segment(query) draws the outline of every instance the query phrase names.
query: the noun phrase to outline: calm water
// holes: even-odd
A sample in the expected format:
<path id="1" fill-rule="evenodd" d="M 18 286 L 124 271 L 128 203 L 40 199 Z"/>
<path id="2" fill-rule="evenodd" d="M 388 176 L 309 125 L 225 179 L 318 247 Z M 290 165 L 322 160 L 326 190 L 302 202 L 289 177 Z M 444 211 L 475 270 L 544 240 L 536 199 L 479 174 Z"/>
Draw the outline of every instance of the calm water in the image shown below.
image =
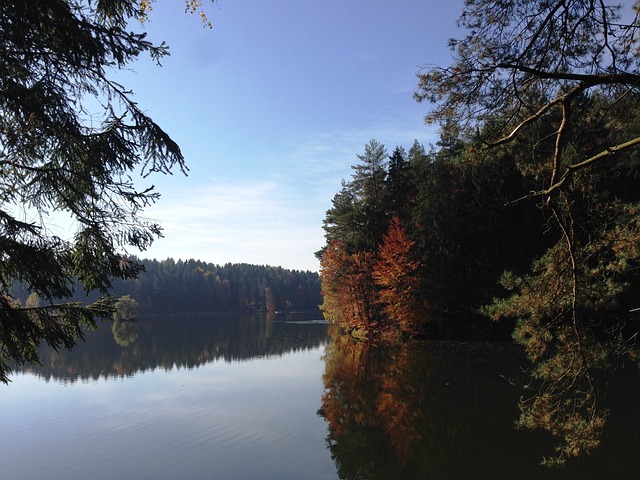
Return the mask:
<path id="1" fill-rule="evenodd" d="M 261 318 L 177 317 L 139 320 L 135 339 L 126 346 L 119 346 L 108 328 L 62 358 L 52 354 L 46 357 L 47 367 L 34 374 L 17 374 L 10 385 L 0 390 L 0 479 L 318 479 L 335 478 L 335 466 L 325 445 L 327 425 L 316 413 L 322 396 L 323 350 L 328 326 L 317 323 L 307 324 L 267 321 Z"/>
<path id="2" fill-rule="evenodd" d="M 601 447 L 591 456 L 569 464 L 564 470 L 549 470 L 537 465 L 553 446 L 544 433 L 516 430 L 518 383 L 522 362 L 520 351 L 506 344 L 418 342 L 392 348 L 367 347 L 336 336 L 329 342 L 326 325 L 313 316 L 190 317 L 148 318 L 92 334 L 71 353 L 43 352 L 44 367 L 16 373 L 10 386 L 0 386 L 0 479 L 413 479 L 635 479 L 640 477 L 640 462 L 636 457 L 640 436 L 638 378 L 611 379 L 608 396 L 611 413 Z"/>

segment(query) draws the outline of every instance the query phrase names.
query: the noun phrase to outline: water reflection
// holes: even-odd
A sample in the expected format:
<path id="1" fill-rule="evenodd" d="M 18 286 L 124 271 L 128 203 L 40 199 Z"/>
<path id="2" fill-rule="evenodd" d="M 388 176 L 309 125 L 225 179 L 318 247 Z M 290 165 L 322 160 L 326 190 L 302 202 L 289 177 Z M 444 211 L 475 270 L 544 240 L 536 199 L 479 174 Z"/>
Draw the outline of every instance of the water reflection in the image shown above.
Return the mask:
<path id="1" fill-rule="evenodd" d="M 72 351 L 56 351 L 43 347 L 39 353 L 43 366 L 30 366 L 16 371 L 28 371 L 48 380 L 53 379 L 66 382 L 112 377 L 132 376 L 139 372 L 157 369 L 192 368 L 217 360 L 232 361 L 243 361 L 258 357 L 264 357 L 317 348 L 326 342 L 327 324 L 318 320 L 322 317 L 318 311 L 304 313 L 272 314 L 222 315 L 149 316 L 132 321 L 115 321 L 110 328 L 105 323 L 98 332 L 88 332 L 84 342 L 79 343 Z"/>
<path id="2" fill-rule="evenodd" d="M 44 478 L 78 480 L 126 479 L 131 480 L 219 479 L 320 480 L 336 478 L 335 467 L 325 446 L 326 424 L 316 413 L 322 393 L 323 347 L 326 342 L 327 324 L 319 322 L 305 322 L 305 316 L 277 317 L 267 320 L 264 316 L 140 318 L 136 324 L 139 336 L 126 347 L 118 346 L 108 325 L 71 352 L 56 355 L 47 351 L 46 366 L 37 375 L 57 381 L 45 381 L 30 374 L 16 374 L 0 396 L 0 444 L 3 448 L 1 479 L 39 480 Z"/>
<path id="3" fill-rule="evenodd" d="M 271 477 L 276 478 L 318 478 L 332 478 L 334 465 L 339 479 L 567 479 L 636 479 L 640 464 L 636 451 L 640 435 L 640 386 L 637 376 L 622 368 L 607 383 L 609 416 L 602 444 L 591 456 L 570 462 L 561 470 L 548 470 L 538 464 L 553 448 L 553 441 L 545 432 L 515 429 L 522 383 L 529 379 L 521 369 L 527 364 L 519 347 L 506 343 L 458 342 L 411 342 L 386 346 L 360 343 L 334 333 L 327 342 L 327 326 L 317 313 L 298 316 L 190 316 L 150 317 L 100 330 L 70 352 L 41 351 L 44 366 L 33 370 L 38 376 L 75 385 L 40 384 L 35 389 L 46 391 L 47 402 L 36 401 L 32 391 L 21 400 L 22 391 L 10 387 L 4 399 L 5 422 L 10 422 L 3 445 L 15 441 L 15 432 L 24 430 L 25 419 L 48 419 L 30 433 L 33 438 L 42 438 L 45 446 L 56 444 L 50 437 L 67 428 L 66 438 L 76 439 L 80 432 L 92 431 L 102 446 L 114 442 L 104 424 L 123 423 L 126 435 L 156 439 L 148 445 L 148 456 L 160 448 L 173 451 L 183 465 L 197 465 L 203 472 L 225 461 L 230 465 L 218 478 L 238 478 L 236 471 L 246 458 L 260 458 L 281 468 L 308 470 L 311 461 L 324 465 L 323 474 Z M 132 381 L 83 385 L 78 380 L 131 376 L 148 370 L 158 370 L 154 375 L 138 376 Z M 323 394 L 318 352 L 324 345 Z M 79 406 L 68 407 L 82 391 L 89 396 Z M 306 439 L 312 428 L 318 445 L 311 448 Z M 160 478 L 151 476 L 141 462 L 139 478 Z M 16 397 L 14 411 L 7 410 L 7 400 Z M 314 352 L 307 360 L 304 354 L 284 356 L 290 352 Z M 54 393 L 67 396 L 66 391 L 76 392 L 56 402 Z M 299 448 L 307 448 L 303 466 Z M 26 442 L 14 448 L 27 452 Z M 95 404 L 100 401 L 102 406 L 96 415 Z M 211 364 L 197 371 L 187 371 L 206 364 Z M 101 397 L 114 390 L 108 401 Z M 297 390 L 305 384 L 304 395 Z M 25 406 L 32 399 L 32 410 Z"/>
<path id="4" fill-rule="evenodd" d="M 513 345 L 505 343 L 413 342 L 389 346 L 374 346 L 356 342 L 346 336 L 334 335 L 334 342 L 326 346 L 324 383 L 326 388 L 319 413 L 329 425 L 327 444 L 341 479 L 449 479 L 493 479 L 636 478 L 640 463 L 633 451 L 638 435 L 639 417 L 629 398 L 638 399 L 638 381 L 619 378 L 610 380 L 615 405 L 603 445 L 592 456 L 569 462 L 563 470 L 539 466 L 541 460 L 553 447 L 553 440 L 541 431 L 517 430 L 514 423 L 518 416 L 517 404 L 522 391 L 519 385 L 524 381 L 521 367 L 526 365 L 523 354 Z M 624 399 L 614 396 L 619 391 L 624 391 Z"/>
<path id="5" fill-rule="evenodd" d="M 114 319 L 111 329 L 112 331 L 114 340 L 119 346 L 124 347 L 128 346 L 136 340 L 138 335 L 138 325 L 136 320 L 128 320 Z"/>

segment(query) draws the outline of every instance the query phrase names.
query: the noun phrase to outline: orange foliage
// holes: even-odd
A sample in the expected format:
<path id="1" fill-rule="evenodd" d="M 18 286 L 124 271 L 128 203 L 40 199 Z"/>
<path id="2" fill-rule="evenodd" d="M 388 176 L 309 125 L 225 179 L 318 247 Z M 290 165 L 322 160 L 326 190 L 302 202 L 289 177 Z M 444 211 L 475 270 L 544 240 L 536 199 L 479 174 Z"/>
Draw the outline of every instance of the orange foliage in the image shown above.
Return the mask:
<path id="1" fill-rule="evenodd" d="M 411 258 L 411 249 L 415 242 L 410 239 L 396 215 L 390 221 L 388 230 L 379 249 L 378 258 L 374 265 L 372 276 L 378 288 L 378 302 L 389 320 L 396 322 L 401 332 L 412 335 L 419 333 L 420 329 L 426 318 L 426 309 L 419 297 L 420 278 L 417 273 L 420 264 Z"/>
<path id="2" fill-rule="evenodd" d="M 348 331 L 359 330 L 366 336 L 367 329 L 376 317 L 371 300 L 375 297 L 375 286 L 371 277 L 371 272 L 373 264 L 373 254 L 369 252 L 359 252 L 349 255 L 339 241 L 332 241 L 324 253 L 321 263 L 321 284 L 323 300 L 321 307 L 327 319 L 340 325 Z"/>

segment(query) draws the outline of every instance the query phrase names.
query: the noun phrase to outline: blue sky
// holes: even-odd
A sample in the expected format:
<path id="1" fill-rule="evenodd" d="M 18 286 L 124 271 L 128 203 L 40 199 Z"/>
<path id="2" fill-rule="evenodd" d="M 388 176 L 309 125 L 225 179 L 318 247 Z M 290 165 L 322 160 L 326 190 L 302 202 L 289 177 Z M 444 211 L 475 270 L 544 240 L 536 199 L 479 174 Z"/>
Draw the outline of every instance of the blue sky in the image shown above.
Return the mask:
<path id="1" fill-rule="evenodd" d="M 202 28 L 199 18 L 186 14 L 181 0 L 157 0 L 145 29 L 153 42 L 167 41 L 172 55 L 163 60 L 161 69 L 145 58 L 131 65 L 131 70 L 117 75 L 120 81 L 134 92 L 136 102 L 180 144 L 190 170 L 189 175 L 155 176 L 141 182 L 141 187 L 153 182 L 163 197 L 144 214 L 162 223 L 165 236 L 140 255 L 146 258 L 198 259 L 218 264 L 242 262 L 304 270 L 318 270 L 319 264 L 314 254 L 324 243 L 322 222 L 342 179 L 349 179 L 358 155 L 372 137 L 385 144 L 389 152 L 399 145 L 409 148 L 415 139 L 426 145 L 436 142 L 436 129 L 422 123 L 427 109 L 412 98 L 421 65 L 449 63 L 448 38 L 462 35 L 455 25 L 464 0 L 399 1 L 352 0 L 313 2 L 306 0 L 224 0 L 204 6 L 214 29 Z"/>

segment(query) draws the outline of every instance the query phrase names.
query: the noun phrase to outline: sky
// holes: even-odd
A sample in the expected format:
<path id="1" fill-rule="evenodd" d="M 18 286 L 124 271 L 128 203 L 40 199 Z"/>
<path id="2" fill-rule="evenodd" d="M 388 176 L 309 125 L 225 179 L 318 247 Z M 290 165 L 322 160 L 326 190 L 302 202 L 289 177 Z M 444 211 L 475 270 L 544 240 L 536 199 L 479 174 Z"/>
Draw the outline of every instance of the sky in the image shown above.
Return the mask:
<path id="1" fill-rule="evenodd" d="M 171 176 L 156 175 L 140 181 L 141 186 L 153 184 L 162 195 L 157 204 L 145 210 L 144 215 L 161 223 L 165 235 L 139 256 L 146 258 L 196 259 L 216 264 L 243 263 L 316 271 L 320 268 L 314 253 L 324 245 L 323 219 L 334 195 L 341 189 L 341 179 L 350 180 L 357 157 L 372 138 L 384 143 L 389 153 L 397 146 L 410 147 L 416 139 L 427 147 L 437 141 L 437 128 L 423 124 L 428 105 L 413 100 L 419 69 L 430 64 L 447 65 L 450 61 L 447 39 L 464 35 L 455 25 L 464 0 L 329 0 L 314 2 L 307 0 L 221 0 L 211 4 L 203 1 L 212 29 L 204 28 L 198 17 L 185 13 L 183 0 L 158 0 L 144 29 L 153 43 L 168 42 L 171 55 L 163 59 L 161 68 L 145 57 L 129 65 L 130 70 L 116 73 L 118 80 L 133 91 L 135 101 L 180 145 L 189 169 L 187 177 L 177 171 Z"/>

